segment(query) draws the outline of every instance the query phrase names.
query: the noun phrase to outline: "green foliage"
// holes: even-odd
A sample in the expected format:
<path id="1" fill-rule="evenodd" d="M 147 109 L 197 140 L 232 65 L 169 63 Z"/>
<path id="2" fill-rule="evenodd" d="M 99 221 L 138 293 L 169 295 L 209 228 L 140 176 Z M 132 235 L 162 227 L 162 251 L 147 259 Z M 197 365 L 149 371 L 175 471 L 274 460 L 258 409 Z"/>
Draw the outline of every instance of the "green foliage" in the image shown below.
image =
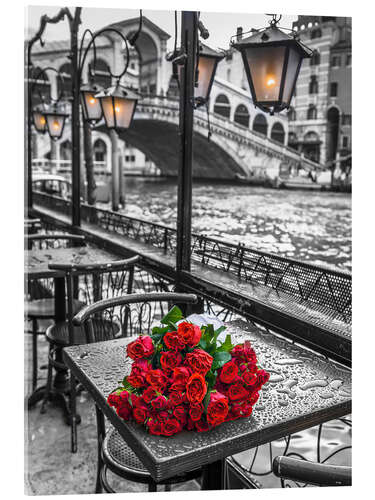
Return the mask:
<path id="1" fill-rule="evenodd" d="M 228 334 L 226 337 L 225 341 L 217 348 L 217 352 L 227 352 L 231 351 L 234 347 L 234 346 L 231 341 L 231 336 Z"/>
<path id="2" fill-rule="evenodd" d="M 229 352 L 225 352 L 225 351 L 222 352 L 216 351 L 213 358 L 212 369 L 216 370 L 220 368 L 227 362 L 231 360 L 231 356 Z"/>
<path id="3" fill-rule="evenodd" d="M 183 319 L 183 314 L 180 308 L 176 306 L 173 306 L 171 310 L 161 319 L 161 323 L 167 325 L 174 324 Z"/>

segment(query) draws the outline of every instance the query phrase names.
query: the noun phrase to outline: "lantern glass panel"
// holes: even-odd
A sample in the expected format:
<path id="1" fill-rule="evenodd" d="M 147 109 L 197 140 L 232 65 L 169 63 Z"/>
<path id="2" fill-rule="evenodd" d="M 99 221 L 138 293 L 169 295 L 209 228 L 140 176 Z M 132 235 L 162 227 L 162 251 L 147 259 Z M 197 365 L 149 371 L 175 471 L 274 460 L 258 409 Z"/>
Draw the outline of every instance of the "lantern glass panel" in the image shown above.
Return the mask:
<path id="1" fill-rule="evenodd" d="M 294 83 L 296 79 L 297 75 L 298 67 L 301 60 L 301 56 L 299 52 L 293 48 L 289 48 L 289 55 L 286 73 L 285 80 L 284 90 L 282 100 L 288 106 L 291 100 L 294 87 Z"/>
<path id="2" fill-rule="evenodd" d="M 85 120 L 94 121 L 99 121 L 102 116 L 102 110 L 99 99 L 95 97 L 96 91 L 82 91 L 81 96 L 83 107 Z"/>
<path id="3" fill-rule="evenodd" d="M 33 119 L 34 125 L 37 131 L 37 132 L 44 133 L 46 130 L 46 119 L 43 114 L 39 111 L 34 111 L 33 114 Z"/>
<path id="4" fill-rule="evenodd" d="M 204 99 L 208 99 L 208 92 L 210 85 L 211 79 L 215 68 L 216 60 L 211 57 L 200 56 L 198 66 L 198 86 L 195 90 L 195 98 L 199 97 Z"/>
<path id="5" fill-rule="evenodd" d="M 46 116 L 48 132 L 51 138 L 54 139 L 58 139 L 60 138 L 62 134 L 65 121 L 65 115 L 53 114 L 46 115 Z"/>
<path id="6" fill-rule="evenodd" d="M 255 48 L 251 47 L 246 49 L 246 56 L 255 92 L 256 101 L 265 103 L 279 101 L 280 91 L 280 87 L 285 56 L 286 47 L 259 47 Z"/>
<path id="7" fill-rule="evenodd" d="M 132 99 L 123 98 L 115 97 L 114 100 L 114 109 L 116 117 L 116 126 L 119 128 L 129 128 L 133 116 L 136 100 Z"/>
<path id="8" fill-rule="evenodd" d="M 113 100 L 111 96 L 107 96 L 109 97 L 102 97 L 101 100 L 102 109 L 107 128 L 114 128 L 115 126 L 114 117 Z"/>

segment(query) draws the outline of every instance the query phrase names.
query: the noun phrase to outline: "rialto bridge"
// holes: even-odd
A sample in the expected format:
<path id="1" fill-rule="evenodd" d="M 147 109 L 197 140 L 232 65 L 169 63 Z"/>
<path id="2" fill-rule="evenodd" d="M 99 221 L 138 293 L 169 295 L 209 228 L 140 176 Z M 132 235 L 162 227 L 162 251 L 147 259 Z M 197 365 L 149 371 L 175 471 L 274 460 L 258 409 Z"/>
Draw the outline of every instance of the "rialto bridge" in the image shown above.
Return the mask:
<path id="1" fill-rule="evenodd" d="M 248 92 L 220 78 L 216 78 L 212 87 L 208 115 L 205 107 L 197 109 L 194 116 L 194 160 L 193 173 L 194 177 L 231 179 L 236 178 L 250 178 L 254 176 L 266 176 L 272 179 L 277 177 L 281 165 L 298 168 L 315 169 L 317 165 L 299 154 L 296 150 L 287 146 L 288 134 L 288 123 L 286 115 L 269 116 L 254 107 Z M 120 154 L 125 155 L 128 148 L 136 148 L 155 164 L 163 175 L 177 175 L 179 142 L 178 129 L 179 114 L 178 105 L 178 90 L 172 75 L 172 66 L 166 60 L 168 34 L 162 30 L 148 19 L 144 17 L 142 33 L 131 53 L 129 71 L 123 83 L 137 89 L 141 95 L 131 128 L 119 134 L 119 144 Z M 59 88 L 60 82 L 55 79 L 52 72 L 49 80 L 40 82 L 40 87 L 52 93 L 63 90 L 68 98 L 70 85 L 70 65 L 68 57 L 68 42 L 47 42 L 43 48 L 35 49 L 33 60 L 36 67 L 53 66 L 64 74 L 64 89 Z M 108 65 L 117 73 L 124 62 L 124 47 L 119 46 L 119 41 L 107 35 L 100 39 L 97 45 L 97 54 L 96 72 L 101 84 L 107 86 L 111 84 Z M 55 161 L 56 165 L 69 166 L 70 140 L 70 125 L 67 121 L 62 140 L 52 145 L 46 136 L 34 137 L 34 164 L 39 164 L 45 159 Z M 92 133 L 94 151 L 100 150 L 97 160 L 107 171 L 111 170 L 111 141 L 103 125 L 99 123 Z M 138 28 L 138 17 L 112 25 L 127 35 Z M 207 139 L 210 126 L 211 138 Z M 88 74 L 88 66 L 82 73 Z M 87 64 L 92 63 L 89 56 Z"/>

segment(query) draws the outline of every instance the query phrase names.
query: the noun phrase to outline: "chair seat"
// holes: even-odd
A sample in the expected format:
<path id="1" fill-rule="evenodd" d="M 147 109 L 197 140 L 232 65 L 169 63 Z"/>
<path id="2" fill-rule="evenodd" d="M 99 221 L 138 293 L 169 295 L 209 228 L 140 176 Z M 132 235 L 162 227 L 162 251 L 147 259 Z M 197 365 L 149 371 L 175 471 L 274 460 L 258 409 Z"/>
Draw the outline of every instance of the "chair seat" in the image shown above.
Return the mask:
<path id="1" fill-rule="evenodd" d="M 32 318 L 53 318 L 55 315 L 55 300 L 52 296 L 52 298 L 48 298 L 36 299 L 27 301 L 25 305 L 25 309 L 27 317 Z M 81 309 L 85 306 L 85 303 L 74 298 L 73 305 L 74 315 Z M 67 303 L 66 308 L 67 310 Z"/>
<path id="2" fill-rule="evenodd" d="M 152 481 L 152 477 L 149 472 L 120 435 L 116 429 L 112 428 L 107 433 L 103 442 L 102 449 L 104 462 L 109 466 L 112 471 L 116 472 L 123 477 L 132 480 L 142 482 L 147 482 Z M 160 484 L 175 484 L 200 478 L 202 473 L 201 469 L 195 469 L 195 470 L 180 474 L 160 482 Z"/>
<path id="3" fill-rule="evenodd" d="M 106 320 L 99 320 L 93 319 L 92 322 L 94 336 L 96 341 L 108 340 L 118 336 L 120 329 L 119 324 Z M 69 325 L 67 321 L 63 322 L 60 322 L 49 327 L 46 332 L 47 339 L 50 343 L 63 346 L 71 345 L 69 342 Z M 79 345 L 89 343 L 83 326 L 74 326 L 73 333 L 73 345 Z"/>

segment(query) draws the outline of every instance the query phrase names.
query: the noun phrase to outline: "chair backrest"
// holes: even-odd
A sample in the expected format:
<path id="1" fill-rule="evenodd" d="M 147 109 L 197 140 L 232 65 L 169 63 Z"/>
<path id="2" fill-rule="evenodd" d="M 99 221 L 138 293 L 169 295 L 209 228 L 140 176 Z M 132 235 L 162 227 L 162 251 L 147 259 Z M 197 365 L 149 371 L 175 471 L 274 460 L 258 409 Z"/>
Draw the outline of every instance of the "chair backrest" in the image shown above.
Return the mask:
<path id="1" fill-rule="evenodd" d="M 140 260 L 139 255 L 131 258 L 122 260 L 87 265 L 79 264 L 50 264 L 51 269 L 64 271 L 66 279 L 67 303 L 67 318 L 69 325 L 69 340 L 72 344 L 74 336 L 74 328 L 72 323 L 74 312 L 74 299 L 78 299 L 87 306 L 103 299 L 110 299 L 132 293 L 133 282 L 134 278 L 134 267 Z M 98 332 L 98 336 L 102 336 L 105 334 L 101 333 L 102 323 Z"/>
<path id="2" fill-rule="evenodd" d="M 198 300 L 198 296 L 191 294 L 168 292 L 152 292 L 150 293 L 140 293 L 127 295 L 105 299 L 94 303 L 82 309 L 73 319 L 73 325 L 78 326 L 84 325 L 87 343 L 95 342 L 121 336 L 124 337 L 139 334 L 145 334 L 149 333 L 152 327 L 159 323 L 161 318 L 166 314 L 172 305 L 195 304 Z"/>

